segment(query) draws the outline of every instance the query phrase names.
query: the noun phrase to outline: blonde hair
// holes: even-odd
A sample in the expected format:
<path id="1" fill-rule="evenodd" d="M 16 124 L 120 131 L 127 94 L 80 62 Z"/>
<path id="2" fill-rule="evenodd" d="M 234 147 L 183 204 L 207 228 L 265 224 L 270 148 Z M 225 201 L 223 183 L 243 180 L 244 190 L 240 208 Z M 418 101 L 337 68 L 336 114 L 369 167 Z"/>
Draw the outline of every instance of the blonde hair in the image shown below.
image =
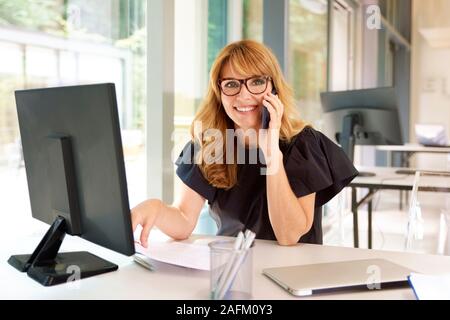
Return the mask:
<path id="1" fill-rule="evenodd" d="M 258 42 L 250 40 L 243 40 L 229 44 L 221 50 L 211 68 L 208 90 L 206 96 L 196 114 L 190 129 L 193 141 L 200 146 L 199 155 L 203 154 L 208 145 L 215 142 L 203 138 L 203 132 L 213 128 L 221 131 L 222 137 L 226 137 L 226 129 L 234 128 L 233 122 L 226 113 L 221 103 L 221 93 L 218 83 L 223 67 L 228 63 L 233 70 L 243 75 L 266 75 L 271 77 L 279 98 L 285 107 L 281 122 L 280 135 L 280 140 L 288 142 L 307 125 L 299 117 L 295 106 L 292 91 L 284 78 L 277 60 L 269 48 Z M 225 189 L 229 189 L 237 184 L 237 164 L 235 160 L 233 164 L 219 163 L 206 163 L 202 161 L 199 165 L 201 171 L 206 180 L 214 187 Z M 193 130 L 195 121 L 201 121 L 202 126 L 201 135 Z M 226 158 L 226 149 L 224 143 L 223 157 Z"/>

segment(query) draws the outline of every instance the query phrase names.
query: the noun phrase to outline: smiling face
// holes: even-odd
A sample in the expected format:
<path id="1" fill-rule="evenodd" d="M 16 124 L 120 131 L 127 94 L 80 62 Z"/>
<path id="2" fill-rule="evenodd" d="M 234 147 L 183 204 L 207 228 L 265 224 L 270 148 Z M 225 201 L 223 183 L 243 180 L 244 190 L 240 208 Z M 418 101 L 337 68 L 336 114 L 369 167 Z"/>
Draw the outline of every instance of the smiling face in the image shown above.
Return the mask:
<path id="1" fill-rule="evenodd" d="M 252 128 L 258 130 L 261 126 L 261 117 L 263 105 L 262 106 L 263 97 L 272 90 L 272 84 L 270 80 L 265 91 L 259 94 L 253 94 L 249 92 L 244 84 L 242 84 L 240 93 L 233 96 L 228 96 L 221 92 L 221 101 L 226 113 L 233 121 L 236 129 L 240 128 L 244 130 Z M 252 75 L 243 75 L 235 72 L 227 62 L 223 67 L 221 73 L 221 79 L 231 78 L 236 79 L 245 79 Z"/>

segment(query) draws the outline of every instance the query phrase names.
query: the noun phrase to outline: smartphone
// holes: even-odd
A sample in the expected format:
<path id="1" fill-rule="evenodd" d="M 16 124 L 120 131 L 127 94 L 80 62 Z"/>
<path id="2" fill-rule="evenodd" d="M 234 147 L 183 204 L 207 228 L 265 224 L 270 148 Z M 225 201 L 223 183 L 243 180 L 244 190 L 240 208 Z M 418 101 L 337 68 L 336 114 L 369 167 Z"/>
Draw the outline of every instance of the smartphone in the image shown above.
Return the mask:
<path id="1" fill-rule="evenodd" d="M 270 114 L 266 107 L 264 106 L 263 105 L 262 116 L 262 122 L 261 120 L 262 125 L 262 129 L 268 129 L 269 127 L 270 118 Z M 274 87 L 273 88 L 271 93 L 275 95 L 278 93 Z"/>

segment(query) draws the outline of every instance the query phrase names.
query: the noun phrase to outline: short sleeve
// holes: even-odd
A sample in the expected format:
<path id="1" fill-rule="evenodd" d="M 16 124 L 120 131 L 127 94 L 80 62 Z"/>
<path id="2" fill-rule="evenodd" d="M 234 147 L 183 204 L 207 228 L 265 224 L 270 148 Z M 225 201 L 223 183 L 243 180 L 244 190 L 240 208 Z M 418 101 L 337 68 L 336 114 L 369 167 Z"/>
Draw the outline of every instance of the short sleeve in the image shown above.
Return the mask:
<path id="1" fill-rule="evenodd" d="M 216 192 L 216 188 L 209 184 L 207 180 L 205 179 L 198 166 L 195 162 L 195 155 L 199 150 L 192 141 L 186 144 L 175 163 L 177 167 L 176 173 L 178 176 L 186 185 L 206 199 L 211 204 L 214 200 Z"/>
<path id="2" fill-rule="evenodd" d="M 294 139 L 291 145 L 290 151 L 284 161 L 285 167 L 289 182 L 294 193 L 298 198 L 316 192 L 316 197 L 315 207 L 319 207 L 325 204 L 335 196 L 357 176 L 358 172 L 344 152 L 340 147 L 320 132 L 310 127 L 305 127 Z"/>

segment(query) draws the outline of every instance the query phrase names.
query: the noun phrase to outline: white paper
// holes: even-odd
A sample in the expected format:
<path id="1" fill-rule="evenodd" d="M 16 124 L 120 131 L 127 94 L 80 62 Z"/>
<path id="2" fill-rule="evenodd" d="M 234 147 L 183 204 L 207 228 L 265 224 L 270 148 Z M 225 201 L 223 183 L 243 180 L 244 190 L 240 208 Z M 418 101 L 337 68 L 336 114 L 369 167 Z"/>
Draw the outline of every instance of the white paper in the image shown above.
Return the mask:
<path id="1" fill-rule="evenodd" d="M 157 261 L 190 268 L 202 270 L 210 270 L 210 252 L 208 244 L 213 239 L 199 239 L 184 241 L 176 241 L 166 236 L 156 233 L 148 238 L 148 248 L 145 248 L 138 243 L 135 243 L 135 248 L 137 252 Z"/>
<path id="2" fill-rule="evenodd" d="M 409 280 L 412 286 L 417 298 L 420 300 L 450 300 L 450 274 L 440 275 L 427 275 L 421 274 L 413 273 L 409 276 Z"/>

